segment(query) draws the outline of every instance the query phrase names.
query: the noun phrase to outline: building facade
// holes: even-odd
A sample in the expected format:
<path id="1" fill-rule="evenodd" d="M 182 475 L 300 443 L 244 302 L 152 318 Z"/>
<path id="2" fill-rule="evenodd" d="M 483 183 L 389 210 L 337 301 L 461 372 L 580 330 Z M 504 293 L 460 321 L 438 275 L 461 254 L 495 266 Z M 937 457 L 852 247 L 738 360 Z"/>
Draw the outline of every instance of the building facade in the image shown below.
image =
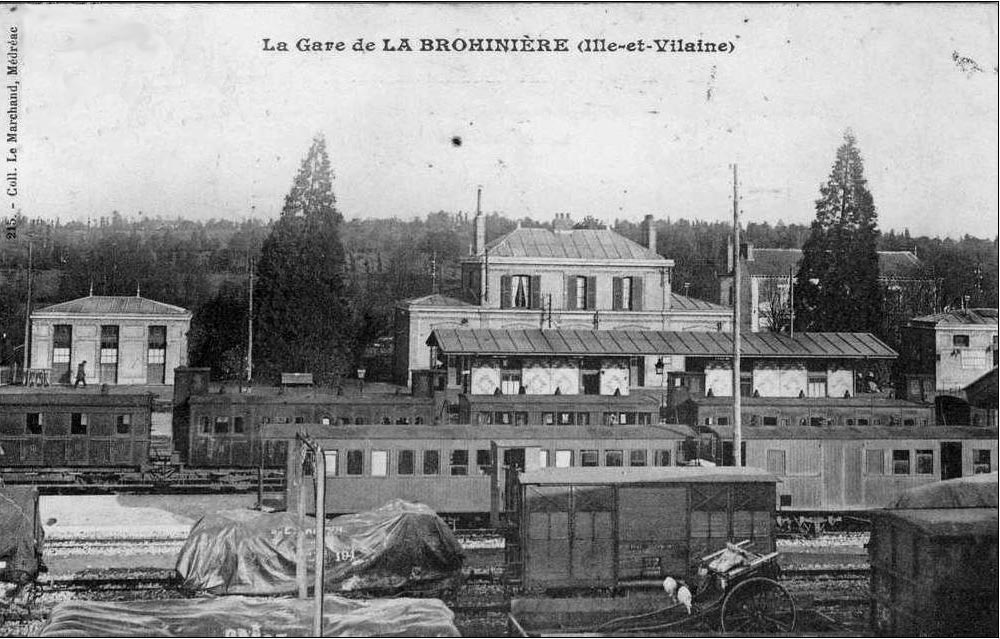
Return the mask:
<path id="1" fill-rule="evenodd" d="M 759 248 L 750 243 L 743 243 L 740 248 L 741 280 L 741 315 L 743 326 L 754 332 L 786 330 L 790 319 L 791 285 L 797 274 L 802 257 L 801 249 Z M 916 255 L 908 251 L 878 251 L 880 279 L 887 298 L 887 310 L 902 315 L 903 322 L 913 316 L 912 309 L 922 312 L 934 311 L 937 295 L 937 281 L 925 273 L 923 265 Z M 726 271 L 719 278 L 719 303 L 731 308 L 734 300 L 733 279 L 733 252 L 731 241 L 726 254 Z"/>
<path id="2" fill-rule="evenodd" d="M 915 318 L 903 329 L 902 375 L 901 396 L 918 401 L 933 401 L 940 396 L 952 396 L 965 399 L 964 389 L 998 365 L 998 309 L 965 309 L 949 311 Z"/>
<path id="3" fill-rule="evenodd" d="M 34 311 L 31 315 L 31 350 L 30 369 L 48 371 L 52 383 L 71 384 L 75 381 L 79 365 L 83 362 L 86 383 L 119 384 L 172 385 L 174 368 L 187 365 L 187 339 L 192 313 L 182 308 L 137 296 L 90 296 L 53 305 Z"/>
<path id="4" fill-rule="evenodd" d="M 408 300 L 397 306 L 395 320 L 394 355 L 394 375 L 398 383 L 409 383 L 413 371 L 434 368 L 437 364 L 426 340 L 435 329 L 497 329 L 681 331 L 719 331 L 731 329 L 731 310 L 718 305 L 675 294 L 670 287 L 674 262 L 656 254 L 656 234 L 651 215 L 646 217 L 646 246 L 606 229 L 573 229 L 568 215 L 557 216 L 553 229 L 519 228 L 490 243 L 486 244 L 484 218 L 476 214 L 472 255 L 461 263 L 462 289 L 449 296 L 436 294 Z"/>

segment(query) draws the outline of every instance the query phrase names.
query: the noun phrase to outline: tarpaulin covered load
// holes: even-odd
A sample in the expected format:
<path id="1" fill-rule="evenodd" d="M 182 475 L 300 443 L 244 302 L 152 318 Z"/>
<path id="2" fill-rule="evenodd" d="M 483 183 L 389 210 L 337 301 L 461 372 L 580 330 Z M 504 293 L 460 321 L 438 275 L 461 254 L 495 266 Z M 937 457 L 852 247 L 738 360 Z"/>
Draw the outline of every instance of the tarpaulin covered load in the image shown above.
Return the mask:
<path id="1" fill-rule="evenodd" d="M 326 523 L 324 581 L 326 592 L 412 593 L 443 590 L 458 586 L 464 553 L 448 526 L 428 506 L 395 500 L 375 510 L 335 518 Z M 287 513 L 261 513 L 249 511 L 230 511 L 206 516 L 195 524 L 178 557 L 176 567 L 185 588 L 219 594 L 283 594 L 296 592 L 296 544 L 301 528 L 306 532 L 306 563 L 309 586 L 313 583 L 314 549 L 314 519 L 301 520 Z"/>
<path id="2" fill-rule="evenodd" d="M 962 508 L 998 508 L 998 487 L 1000 480 L 998 473 L 988 473 L 931 483 L 905 491 L 889 508 L 896 509 Z"/>
<path id="3" fill-rule="evenodd" d="M 38 510 L 38 488 L 27 486 L 0 487 L 0 580 L 21 583 L 34 580 L 37 576 L 42 565 L 41 559 L 44 534 Z"/>
<path id="4" fill-rule="evenodd" d="M 262 637 L 274 636 L 303 637 L 312 635 L 313 601 L 289 598 L 260 598 L 231 596 L 182 599 L 117 602 L 70 600 L 56 606 L 39 635 L 45 637 Z M 454 614 L 438 599 L 378 599 L 361 601 L 328 596 L 324 600 L 324 637 L 460 637 L 453 621 Z"/>

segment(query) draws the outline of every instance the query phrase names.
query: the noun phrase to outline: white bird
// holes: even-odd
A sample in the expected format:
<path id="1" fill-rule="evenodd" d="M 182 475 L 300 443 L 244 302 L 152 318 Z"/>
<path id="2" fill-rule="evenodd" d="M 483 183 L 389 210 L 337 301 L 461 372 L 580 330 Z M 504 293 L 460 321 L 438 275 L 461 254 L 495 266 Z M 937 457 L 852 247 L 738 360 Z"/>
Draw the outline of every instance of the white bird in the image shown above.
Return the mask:
<path id="1" fill-rule="evenodd" d="M 678 587 L 677 581 L 673 577 L 667 576 L 663 581 L 663 588 L 669 597 L 674 598 Z"/>
<path id="2" fill-rule="evenodd" d="M 681 585 L 677 591 L 677 600 L 685 607 L 688 614 L 691 615 L 692 605 L 692 594 L 686 585 Z"/>

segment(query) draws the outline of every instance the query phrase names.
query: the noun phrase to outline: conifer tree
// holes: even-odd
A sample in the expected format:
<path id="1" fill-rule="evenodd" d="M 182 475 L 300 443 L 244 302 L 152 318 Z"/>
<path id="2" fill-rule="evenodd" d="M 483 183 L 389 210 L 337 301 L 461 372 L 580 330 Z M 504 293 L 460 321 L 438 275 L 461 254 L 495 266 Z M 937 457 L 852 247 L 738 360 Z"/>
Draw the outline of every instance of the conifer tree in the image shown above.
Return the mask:
<path id="1" fill-rule="evenodd" d="M 846 131 L 827 182 L 820 187 L 820 197 L 816 202 L 816 217 L 812 223 L 810 235 L 803 247 L 803 255 L 796 281 L 796 329 L 816 331 L 858 331 L 878 333 L 880 328 L 881 293 L 879 283 L 877 211 L 864 177 L 862 158 L 852 132 Z"/>
<path id="2" fill-rule="evenodd" d="M 317 135 L 302 163 L 285 201 L 281 215 L 263 245 L 257 272 L 255 330 L 257 341 L 254 354 L 255 372 L 266 378 L 275 379 L 280 372 L 310 372 L 318 383 L 330 383 L 347 370 L 348 316 L 344 296 L 344 253 L 339 234 L 341 215 L 337 210 L 332 186 L 333 178 L 324 138 Z"/>

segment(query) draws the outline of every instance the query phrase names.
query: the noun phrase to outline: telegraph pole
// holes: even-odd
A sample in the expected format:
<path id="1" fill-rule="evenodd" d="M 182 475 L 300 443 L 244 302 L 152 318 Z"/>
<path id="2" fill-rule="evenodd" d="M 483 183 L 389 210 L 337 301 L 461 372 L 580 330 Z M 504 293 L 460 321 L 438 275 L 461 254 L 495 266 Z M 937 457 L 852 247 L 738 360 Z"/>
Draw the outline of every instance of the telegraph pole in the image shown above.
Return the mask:
<path id="1" fill-rule="evenodd" d="M 733 446 L 734 466 L 742 466 L 742 453 L 741 386 L 740 388 L 741 370 L 740 337 L 741 321 L 740 243 L 739 201 L 738 188 L 738 171 L 736 163 L 732 165 L 733 173 L 733 279 L 734 286 L 733 304 L 733 350 L 732 363 L 733 421 L 734 427 Z"/>
<path id="2" fill-rule="evenodd" d="M 253 258 L 248 256 L 249 275 L 248 310 L 248 334 L 247 357 L 247 381 L 248 385 L 251 383 L 253 362 L 252 358 L 253 338 L 253 305 L 254 283 L 254 262 Z"/>
<path id="3" fill-rule="evenodd" d="M 28 248 L 27 292 L 25 316 L 23 351 L 23 364 L 22 371 L 23 383 L 27 385 L 27 376 L 30 363 L 30 318 L 32 295 L 32 245 L 29 239 Z"/>

